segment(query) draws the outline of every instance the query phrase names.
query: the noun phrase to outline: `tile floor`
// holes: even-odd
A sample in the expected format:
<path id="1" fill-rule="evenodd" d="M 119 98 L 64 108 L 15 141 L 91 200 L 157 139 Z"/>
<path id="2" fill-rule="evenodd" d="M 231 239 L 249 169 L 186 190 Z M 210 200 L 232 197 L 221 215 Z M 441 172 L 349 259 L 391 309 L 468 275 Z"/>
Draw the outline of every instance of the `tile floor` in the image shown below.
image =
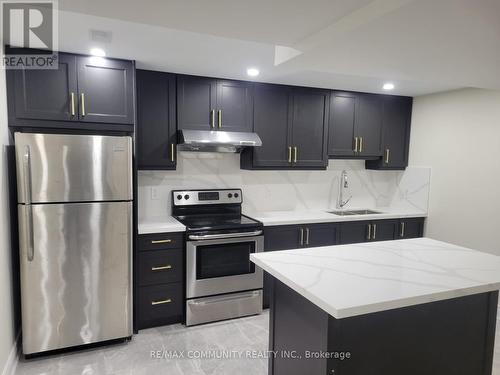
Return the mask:
<path id="1" fill-rule="evenodd" d="M 181 325 L 175 325 L 140 331 L 129 344 L 119 344 L 99 349 L 88 350 L 75 353 L 19 362 L 16 374 L 21 375 L 158 375 L 166 374 L 171 375 L 262 375 L 267 374 L 267 359 L 255 357 L 255 353 L 247 351 L 266 351 L 268 342 L 268 312 L 261 315 L 228 321 L 187 328 Z M 242 353 L 244 358 L 219 359 L 215 358 L 207 359 L 194 358 L 188 359 L 158 359 L 151 356 L 152 351 L 167 351 L 178 350 L 169 354 L 173 356 L 183 351 L 185 356 L 196 357 L 199 351 L 208 351 L 208 353 Z M 500 311 L 498 312 L 496 340 L 493 375 L 500 375 Z"/>

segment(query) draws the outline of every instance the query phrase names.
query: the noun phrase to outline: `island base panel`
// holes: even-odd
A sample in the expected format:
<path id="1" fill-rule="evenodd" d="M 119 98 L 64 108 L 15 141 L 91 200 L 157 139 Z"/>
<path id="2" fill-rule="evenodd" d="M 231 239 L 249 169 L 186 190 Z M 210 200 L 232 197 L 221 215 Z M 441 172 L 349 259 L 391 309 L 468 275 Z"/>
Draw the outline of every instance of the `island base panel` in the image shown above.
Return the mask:
<path id="1" fill-rule="evenodd" d="M 491 375 L 492 367 L 498 295 L 496 291 L 401 308 L 341 319 L 336 319 L 273 277 L 270 308 L 270 349 L 278 353 L 269 360 L 269 374 L 276 375 L 314 374 L 343 375 L 364 375 L 368 374 L 405 375 L 437 374 L 442 375 Z M 344 355 L 350 354 L 350 358 L 342 360 L 324 358 L 326 353 Z M 306 351 L 322 354 L 322 358 L 306 358 Z M 296 358 L 286 358 L 292 355 Z"/>

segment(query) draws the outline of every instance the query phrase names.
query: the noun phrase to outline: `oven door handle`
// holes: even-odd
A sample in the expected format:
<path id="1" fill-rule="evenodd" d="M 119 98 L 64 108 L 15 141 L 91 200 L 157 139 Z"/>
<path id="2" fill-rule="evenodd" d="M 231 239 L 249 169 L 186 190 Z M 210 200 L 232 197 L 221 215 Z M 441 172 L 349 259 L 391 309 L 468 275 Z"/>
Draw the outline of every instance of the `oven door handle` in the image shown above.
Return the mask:
<path id="1" fill-rule="evenodd" d="M 264 232 L 261 230 L 258 230 L 250 232 L 228 233 L 220 234 L 196 235 L 189 235 L 188 239 L 193 240 L 200 240 L 221 239 L 231 238 L 246 237 L 251 237 L 260 235 Z"/>

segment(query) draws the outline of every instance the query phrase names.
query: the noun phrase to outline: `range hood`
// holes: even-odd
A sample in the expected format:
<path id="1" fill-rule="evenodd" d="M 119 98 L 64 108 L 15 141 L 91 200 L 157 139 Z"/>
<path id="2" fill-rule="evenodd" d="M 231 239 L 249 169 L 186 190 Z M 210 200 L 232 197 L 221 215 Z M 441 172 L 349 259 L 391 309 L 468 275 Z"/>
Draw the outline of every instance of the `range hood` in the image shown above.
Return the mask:
<path id="1" fill-rule="evenodd" d="M 257 133 L 249 132 L 235 132 L 216 130 L 218 131 L 188 130 L 180 130 L 179 150 L 190 151 L 213 152 L 240 152 L 243 147 L 257 147 L 262 145 L 262 142 Z"/>

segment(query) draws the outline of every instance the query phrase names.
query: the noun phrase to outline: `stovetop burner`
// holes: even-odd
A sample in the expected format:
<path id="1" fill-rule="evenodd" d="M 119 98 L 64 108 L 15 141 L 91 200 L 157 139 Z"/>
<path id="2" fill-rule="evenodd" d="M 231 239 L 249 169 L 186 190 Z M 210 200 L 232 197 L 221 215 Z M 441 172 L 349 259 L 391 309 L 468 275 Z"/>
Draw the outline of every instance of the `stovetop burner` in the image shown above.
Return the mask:
<path id="1" fill-rule="evenodd" d="M 262 228 L 262 223 L 247 216 L 241 213 L 242 195 L 241 189 L 214 189 L 212 190 L 194 190 L 172 191 L 172 213 L 175 218 L 186 226 L 188 232 L 199 231 L 232 231 L 239 230 L 248 231 Z"/>

